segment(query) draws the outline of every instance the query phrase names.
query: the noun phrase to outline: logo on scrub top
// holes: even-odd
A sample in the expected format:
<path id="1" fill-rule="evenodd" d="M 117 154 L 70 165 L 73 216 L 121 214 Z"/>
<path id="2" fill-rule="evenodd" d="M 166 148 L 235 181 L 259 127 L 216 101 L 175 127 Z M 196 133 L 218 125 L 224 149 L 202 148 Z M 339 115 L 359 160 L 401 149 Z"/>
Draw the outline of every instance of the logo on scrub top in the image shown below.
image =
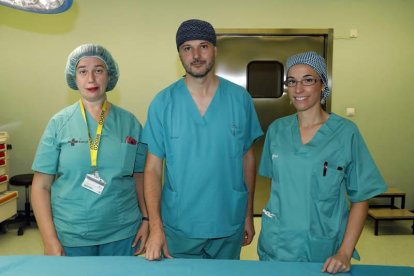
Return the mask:
<path id="1" fill-rule="evenodd" d="M 279 158 L 278 157 L 280 156 L 277 154 L 272 154 L 272 158 L 271 156 L 272 160 Z"/>
<path id="2" fill-rule="evenodd" d="M 83 141 L 77 140 L 74 138 L 73 138 L 66 143 L 69 143 L 71 146 L 75 146 L 75 144 L 80 143 L 88 143 L 88 141 Z"/>

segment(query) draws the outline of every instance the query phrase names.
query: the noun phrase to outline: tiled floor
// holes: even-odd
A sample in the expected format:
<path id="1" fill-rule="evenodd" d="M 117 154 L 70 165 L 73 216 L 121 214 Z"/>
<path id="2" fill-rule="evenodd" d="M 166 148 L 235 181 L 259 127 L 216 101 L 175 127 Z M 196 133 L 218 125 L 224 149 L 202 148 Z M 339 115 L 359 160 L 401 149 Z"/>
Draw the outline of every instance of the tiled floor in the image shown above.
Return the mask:
<path id="1" fill-rule="evenodd" d="M 414 235 L 411 234 L 411 229 L 412 221 L 405 221 L 383 222 L 381 224 L 379 237 L 374 235 L 373 222 L 369 217 L 357 247 L 361 257 L 361 262 L 353 261 L 353 263 L 365 264 L 414 266 Z M 17 236 L 17 229 L 9 228 L 7 234 L 0 234 L 0 255 L 41 255 L 43 252 L 43 247 L 38 229 L 34 226 L 25 230 L 24 236 Z M 256 235 L 251 245 L 243 248 L 241 258 L 244 260 L 257 260 L 256 246 L 260 230 L 260 218 L 255 218 Z"/>

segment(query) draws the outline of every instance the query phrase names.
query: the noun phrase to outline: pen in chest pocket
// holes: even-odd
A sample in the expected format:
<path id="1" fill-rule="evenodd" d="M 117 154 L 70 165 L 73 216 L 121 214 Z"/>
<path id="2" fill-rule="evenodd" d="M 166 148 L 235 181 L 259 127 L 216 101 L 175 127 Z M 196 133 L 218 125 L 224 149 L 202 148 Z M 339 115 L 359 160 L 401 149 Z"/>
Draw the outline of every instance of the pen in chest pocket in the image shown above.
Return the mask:
<path id="1" fill-rule="evenodd" d="M 323 165 L 323 176 L 327 176 L 326 175 L 328 168 L 328 163 L 326 160 Z M 343 167 L 339 166 L 337 168 L 338 171 L 342 171 L 343 169 Z"/>

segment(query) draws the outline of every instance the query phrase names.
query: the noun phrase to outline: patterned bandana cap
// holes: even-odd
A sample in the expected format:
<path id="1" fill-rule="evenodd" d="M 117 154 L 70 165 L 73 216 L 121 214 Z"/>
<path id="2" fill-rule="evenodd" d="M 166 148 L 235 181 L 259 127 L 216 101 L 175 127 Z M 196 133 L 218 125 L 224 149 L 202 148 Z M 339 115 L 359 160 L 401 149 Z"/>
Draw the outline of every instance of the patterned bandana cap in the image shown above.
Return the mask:
<path id="1" fill-rule="evenodd" d="M 75 90 L 79 90 L 76 84 L 76 68 L 80 60 L 85 57 L 95 57 L 101 59 L 105 64 L 108 71 L 108 83 L 105 91 L 111 91 L 115 86 L 118 80 L 119 76 L 119 71 L 118 66 L 116 62 L 111 55 L 108 50 L 103 47 L 99 45 L 93 44 L 83 44 L 72 51 L 68 57 L 65 71 L 67 83 L 69 87 Z"/>
<path id="2" fill-rule="evenodd" d="M 191 20 L 184 21 L 179 27 L 176 34 L 176 41 L 177 51 L 184 42 L 192 40 L 204 40 L 209 42 L 215 46 L 216 44 L 216 34 L 214 29 L 211 24 L 205 21 L 194 19 L 189 19 Z"/>
<path id="3" fill-rule="evenodd" d="M 311 66 L 319 75 L 324 85 L 324 90 L 323 88 L 321 103 L 324 104 L 326 100 L 330 93 L 330 90 L 328 86 L 328 80 L 326 64 L 325 59 L 314 51 L 310 51 L 308 52 L 302 53 L 294 55 L 288 58 L 287 63 L 287 71 L 289 71 L 292 66 L 299 64 L 305 64 Z"/>

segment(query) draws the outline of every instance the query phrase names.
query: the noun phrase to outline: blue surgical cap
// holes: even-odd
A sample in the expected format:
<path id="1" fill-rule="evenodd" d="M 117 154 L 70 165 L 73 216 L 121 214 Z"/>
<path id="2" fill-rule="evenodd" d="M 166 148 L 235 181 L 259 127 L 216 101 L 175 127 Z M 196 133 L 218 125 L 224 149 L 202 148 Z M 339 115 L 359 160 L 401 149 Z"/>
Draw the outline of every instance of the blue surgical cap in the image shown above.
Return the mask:
<path id="1" fill-rule="evenodd" d="M 204 40 L 209 42 L 215 46 L 216 44 L 216 34 L 214 29 L 212 25 L 208 22 L 202 20 L 194 19 L 189 19 L 191 20 L 184 21 L 179 27 L 176 34 L 176 42 L 177 50 L 184 42 L 192 40 Z"/>
<path id="2" fill-rule="evenodd" d="M 113 58 L 108 50 L 101 46 L 96 44 L 83 44 L 72 51 L 68 57 L 65 73 L 67 82 L 71 89 L 78 90 L 76 83 L 76 68 L 80 60 L 85 57 L 95 57 L 101 59 L 105 64 L 108 71 L 108 83 L 105 91 L 110 91 L 114 89 L 119 77 L 119 71 L 118 66 L 116 62 Z"/>
<path id="3" fill-rule="evenodd" d="M 313 68 L 314 71 L 319 74 L 320 77 L 324 86 L 322 97 L 321 101 L 323 105 L 330 93 L 330 90 L 328 86 L 328 80 L 327 69 L 325 59 L 314 51 L 310 51 L 308 52 L 300 53 L 292 56 L 288 58 L 287 63 L 287 71 L 289 71 L 292 66 L 299 64 L 304 64 L 308 65 Z"/>

